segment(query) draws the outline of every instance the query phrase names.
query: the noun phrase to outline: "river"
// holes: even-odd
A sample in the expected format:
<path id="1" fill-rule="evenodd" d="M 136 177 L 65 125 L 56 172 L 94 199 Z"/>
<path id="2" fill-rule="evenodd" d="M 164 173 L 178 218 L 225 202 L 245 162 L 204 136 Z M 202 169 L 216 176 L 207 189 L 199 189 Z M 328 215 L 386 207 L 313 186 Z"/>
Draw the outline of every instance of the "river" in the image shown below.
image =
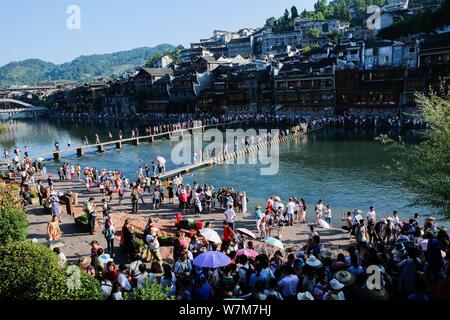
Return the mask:
<path id="1" fill-rule="evenodd" d="M 249 199 L 249 211 L 257 204 L 264 206 L 268 196 L 277 194 L 286 202 L 290 195 L 304 198 L 309 208 L 309 217 L 315 203 L 322 198 L 334 211 L 335 219 L 339 219 L 342 213 L 357 208 L 366 212 L 372 204 L 379 215 L 390 214 L 395 208 L 403 220 L 412 217 L 414 213 L 428 214 L 433 212 L 425 208 L 412 208 L 407 206 L 412 194 L 401 188 L 398 177 L 385 169 L 392 155 L 379 143 L 373 140 L 380 133 L 367 129 L 346 129 L 328 128 L 309 134 L 300 141 L 281 144 L 279 148 L 280 159 L 278 174 L 271 176 L 260 176 L 261 165 L 248 164 L 242 165 L 219 165 L 198 170 L 192 175 L 188 174 L 183 179 L 188 183 L 196 182 L 213 184 L 217 187 L 232 186 L 237 190 L 246 191 Z M 116 137 L 119 127 L 124 133 L 124 137 L 131 132 L 131 125 L 127 123 L 91 123 L 85 124 L 66 121 L 40 120 L 18 120 L 5 122 L 6 132 L 0 139 L 0 147 L 9 149 L 11 155 L 15 145 L 22 147 L 27 145 L 31 155 L 45 152 L 52 151 L 55 139 L 59 140 L 63 150 L 66 146 L 67 140 L 71 140 L 73 146 L 81 145 L 85 135 L 94 143 L 95 132 L 104 140 L 110 130 Z M 120 169 L 132 180 L 136 178 L 138 166 L 151 163 L 158 156 L 162 156 L 169 160 L 166 166 L 168 170 L 178 166 L 169 161 L 173 143 L 166 139 L 136 146 L 126 145 L 119 151 L 112 148 L 101 154 L 93 152 L 79 158 L 74 155 L 60 159 L 73 164 L 79 163 L 83 167 L 87 166 L 99 168 Z M 48 160 L 47 165 L 48 171 L 56 171 L 58 163 Z M 413 133 L 407 133 L 406 138 L 412 140 L 416 138 Z M 139 132 L 145 132 L 141 124 L 132 124 L 141 128 Z"/>

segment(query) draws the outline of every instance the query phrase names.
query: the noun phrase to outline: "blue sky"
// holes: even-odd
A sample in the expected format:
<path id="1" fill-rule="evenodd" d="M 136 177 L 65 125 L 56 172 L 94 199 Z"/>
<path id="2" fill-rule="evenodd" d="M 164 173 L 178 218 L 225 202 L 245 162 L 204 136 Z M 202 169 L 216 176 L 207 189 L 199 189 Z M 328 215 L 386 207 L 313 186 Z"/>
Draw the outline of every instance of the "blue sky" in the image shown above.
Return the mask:
<path id="1" fill-rule="evenodd" d="M 56 63 L 67 62 L 81 55 L 112 52 L 146 46 L 152 46 L 162 43 L 181 44 L 185 46 L 202 38 L 210 37 L 214 28 L 234 31 L 244 27 L 261 27 L 269 16 L 281 16 L 285 8 L 289 9 L 295 4 L 300 13 L 304 8 L 312 9 L 315 0 L 228 0 L 224 1 L 206 0 L 172 0 L 168 1 L 140 0 L 0 0 L 0 66 L 10 62 L 32 58 L 37 58 Z M 66 12 L 68 5 L 78 5 L 81 10 L 81 30 L 68 30 L 65 23 L 69 16 Z"/>

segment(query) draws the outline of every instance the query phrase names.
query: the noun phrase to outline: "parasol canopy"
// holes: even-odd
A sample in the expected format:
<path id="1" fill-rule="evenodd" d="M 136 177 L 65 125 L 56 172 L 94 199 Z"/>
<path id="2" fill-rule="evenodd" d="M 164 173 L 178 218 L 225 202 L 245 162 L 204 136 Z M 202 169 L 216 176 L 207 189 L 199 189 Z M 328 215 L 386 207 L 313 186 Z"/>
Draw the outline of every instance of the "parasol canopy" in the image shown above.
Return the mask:
<path id="1" fill-rule="evenodd" d="M 246 255 L 247 257 L 254 258 L 260 254 L 255 250 L 246 248 L 247 249 L 241 249 L 236 252 L 236 254 L 237 256 Z"/>
<path id="2" fill-rule="evenodd" d="M 217 232 L 212 229 L 208 228 L 204 228 L 199 230 L 200 234 L 208 241 L 215 243 L 219 243 L 222 242 L 220 237 Z"/>
<path id="3" fill-rule="evenodd" d="M 160 156 L 159 156 L 155 159 L 159 160 L 157 161 L 163 164 L 167 163 L 166 162 L 166 159 L 164 157 Z"/>
<path id="4" fill-rule="evenodd" d="M 256 239 L 257 238 L 255 234 L 249 230 L 245 228 L 237 228 L 236 231 L 254 239 Z"/>
<path id="5" fill-rule="evenodd" d="M 202 253 L 196 257 L 193 261 L 193 264 L 199 267 L 203 267 L 214 268 L 226 266 L 231 262 L 231 259 L 223 253 L 218 251 L 207 251 L 203 253 Z"/>
<path id="6" fill-rule="evenodd" d="M 273 237 L 269 237 L 263 240 L 263 241 L 267 244 L 280 249 L 283 250 L 284 250 L 284 246 L 282 242 L 280 240 Z"/>

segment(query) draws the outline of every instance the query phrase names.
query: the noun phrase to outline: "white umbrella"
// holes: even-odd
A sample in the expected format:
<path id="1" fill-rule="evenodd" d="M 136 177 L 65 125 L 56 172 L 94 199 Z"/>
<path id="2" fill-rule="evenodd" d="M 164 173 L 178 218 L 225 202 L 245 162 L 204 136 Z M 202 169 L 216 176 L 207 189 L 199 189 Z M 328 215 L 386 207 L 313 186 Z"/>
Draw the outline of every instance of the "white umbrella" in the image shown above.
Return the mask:
<path id="1" fill-rule="evenodd" d="M 156 158 L 160 163 L 165 164 L 166 163 L 166 159 L 163 157 L 159 156 Z"/>
<path id="2" fill-rule="evenodd" d="M 236 231 L 241 233 L 254 239 L 256 239 L 257 238 L 255 234 L 249 230 L 245 228 L 237 228 Z"/>
<path id="3" fill-rule="evenodd" d="M 204 228 L 199 230 L 200 234 L 208 241 L 215 243 L 220 243 L 222 242 L 220 237 L 217 232 L 210 228 Z"/>
<path id="4" fill-rule="evenodd" d="M 284 246 L 282 242 L 280 240 L 273 237 L 269 237 L 263 240 L 265 243 L 277 248 L 284 250 Z"/>

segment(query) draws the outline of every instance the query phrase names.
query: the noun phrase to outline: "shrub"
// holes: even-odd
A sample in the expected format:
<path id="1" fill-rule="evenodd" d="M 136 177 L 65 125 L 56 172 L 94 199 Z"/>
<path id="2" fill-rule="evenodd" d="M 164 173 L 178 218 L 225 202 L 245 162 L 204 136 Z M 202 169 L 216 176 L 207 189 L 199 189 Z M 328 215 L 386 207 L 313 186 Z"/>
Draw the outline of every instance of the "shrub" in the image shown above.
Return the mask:
<path id="1" fill-rule="evenodd" d="M 28 224 L 27 215 L 21 203 L 18 199 L 17 194 L 12 186 L 3 184 L 4 185 L 0 185 L 0 245 L 15 241 L 24 241 L 27 236 L 27 228 Z"/>
<path id="2" fill-rule="evenodd" d="M 168 290 L 166 290 L 155 280 L 151 283 L 148 277 L 145 283 L 141 288 L 134 288 L 129 292 L 124 294 L 124 299 L 127 300 L 167 300 L 167 294 Z"/>
<path id="3" fill-rule="evenodd" d="M 58 256 L 49 249 L 41 244 L 26 242 L 21 242 L 9 243 L 4 246 L 0 247 L 0 299 L 9 300 L 62 300 L 69 299 L 74 300 L 101 299 L 102 297 L 99 284 L 96 280 L 81 272 L 77 272 L 71 273 L 75 277 L 79 275 L 79 280 L 74 283 L 79 285 L 71 290 L 70 284 L 72 279 L 66 268 L 60 267 Z"/>

